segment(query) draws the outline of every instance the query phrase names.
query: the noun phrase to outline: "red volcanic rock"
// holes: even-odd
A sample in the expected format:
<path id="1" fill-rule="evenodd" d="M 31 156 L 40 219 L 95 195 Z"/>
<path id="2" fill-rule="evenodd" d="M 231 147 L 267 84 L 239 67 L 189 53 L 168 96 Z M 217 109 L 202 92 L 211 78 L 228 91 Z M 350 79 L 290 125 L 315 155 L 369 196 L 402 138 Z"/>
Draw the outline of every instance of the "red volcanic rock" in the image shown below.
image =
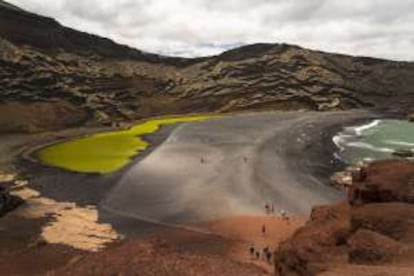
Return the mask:
<path id="1" fill-rule="evenodd" d="M 379 202 L 401 201 L 403 202 L 414 203 L 414 162 L 406 161 L 398 161 L 389 160 L 373 163 L 367 170 L 367 175 L 364 181 L 354 183 L 354 197 L 356 201 L 360 203 Z"/>
<path id="2" fill-rule="evenodd" d="M 313 209 L 310 221 L 302 228 L 297 231 L 291 239 L 281 244 L 275 255 L 276 271 L 281 275 L 307 275 L 316 273 L 325 270 L 325 264 L 340 263 L 347 262 L 348 258 L 345 243 L 350 230 L 349 217 L 349 205 L 345 204 L 341 204 L 330 207 L 326 206 L 317 207 Z"/>
<path id="3" fill-rule="evenodd" d="M 413 272 L 412 267 L 401 267 L 397 266 L 391 267 L 386 265 L 382 266 L 378 265 L 374 266 L 370 265 L 343 265 L 345 266 L 340 266 L 333 269 L 320 274 L 317 276 L 349 276 L 347 275 L 356 276 L 412 276 Z"/>
<path id="4" fill-rule="evenodd" d="M 281 244 L 275 255 L 275 270 L 277 275 L 365 275 L 413 275 L 414 267 L 414 206 L 413 202 L 414 186 L 414 163 L 404 160 L 396 160 L 392 161 L 383 161 L 374 163 L 365 170 L 366 178 L 354 184 L 354 198 L 358 201 L 358 205 L 350 205 L 346 203 L 329 206 L 317 207 L 312 212 L 310 220 L 287 241 Z"/>
<path id="5" fill-rule="evenodd" d="M 414 235 L 414 204 L 399 203 L 382 203 L 368 204 L 358 207 L 352 208 L 351 221 L 351 227 L 353 231 L 360 229 L 365 229 L 372 230 L 397 240 L 404 241 L 408 240 Z"/>
<path id="6" fill-rule="evenodd" d="M 351 236 L 348 241 L 349 249 L 350 262 L 360 264 L 376 264 L 391 260 L 393 256 L 397 255 L 402 249 L 402 244 L 388 237 L 378 233 L 368 230 L 363 229 L 359 229 L 356 233 Z"/>
<path id="7" fill-rule="evenodd" d="M 126 241 L 120 245 L 109 248 L 101 252 L 89 254 L 80 257 L 69 263 L 61 269 L 49 272 L 48 275 L 103 275 L 147 275 L 172 276 L 227 275 L 247 276 L 256 275 L 266 275 L 265 271 L 251 264 L 241 264 L 230 260 L 204 254 L 192 254 L 179 252 L 174 247 L 159 239 L 146 241 L 138 239 L 134 240 Z"/>

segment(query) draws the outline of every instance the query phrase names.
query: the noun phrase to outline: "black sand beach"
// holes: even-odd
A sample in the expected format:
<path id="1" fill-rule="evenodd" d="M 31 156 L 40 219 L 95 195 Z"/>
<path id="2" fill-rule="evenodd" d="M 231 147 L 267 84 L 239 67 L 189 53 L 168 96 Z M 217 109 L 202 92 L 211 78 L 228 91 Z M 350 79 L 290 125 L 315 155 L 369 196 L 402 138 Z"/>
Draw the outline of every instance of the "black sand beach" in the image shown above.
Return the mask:
<path id="1" fill-rule="evenodd" d="M 142 224 L 143 220 L 157 223 L 176 224 L 183 224 L 241 214 L 257 214 L 266 200 L 274 201 L 278 208 L 283 208 L 293 213 L 307 214 L 312 205 L 330 202 L 341 198 L 341 193 L 327 186 L 328 177 L 338 166 L 332 155 L 335 147 L 330 139 L 336 130 L 344 125 L 375 116 L 365 111 L 348 111 L 344 112 L 276 112 L 250 113 L 228 116 L 203 122 L 162 127 L 160 131 L 144 138 L 152 144 L 147 150 L 139 155 L 126 168 L 108 175 L 74 173 L 21 159 L 16 163 L 30 180 L 30 186 L 45 196 L 60 201 L 74 202 L 80 205 L 99 205 L 101 220 L 120 226 L 121 233 L 140 233 L 140 226 L 145 233 L 154 227 L 152 223 Z M 149 163 L 154 164 L 159 170 L 140 174 L 141 167 Z M 184 183 L 181 177 L 190 179 L 197 178 L 199 190 L 191 183 Z M 179 196 L 177 191 L 185 191 L 191 188 L 191 197 Z M 159 200 L 175 194 L 167 205 Z M 192 175 L 179 175 L 187 161 L 185 170 Z M 169 174 L 162 177 L 168 166 L 172 166 Z M 206 164 L 200 164 L 200 157 L 205 159 Z M 190 200 L 197 203 L 187 205 Z M 214 196 L 210 193 L 215 187 Z M 219 200 L 213 205 L 213 199 Z M 164 213 L 173 210 L 171 214 Z"/>
<path id="2" fill-rule="evenodd" d="M 96 206 L 99 223 L 108 223 L 124 238 L 142 238 L 156 236 L 172 238 L 171 242 L 185 251 L 225 254 L 233 240 L 222 236 L 239 231 L 238 227 L 244 223 L 259 225 L 262 219 L 264 201 L 272 200 L 277 210 L 284 209 L 301 219 L 308 214 L 312 205 L 332 202 L 342 198 L 342 193 L 329 186 L 328 181 L 330 174 L 343 164 L 333 162 L 333 152 L 337 149 L 330 138 L 343 126 L 377 117 L 372 113 L 360 110 L 342 112 L 269 112 L 236 114 L 202 122 L 162 127 L 160 131 L 144 138 L 152 144 L 146 151 L 135 157 L 129 165 L 118 172 L 106 175 L 74 173 L 46 166 L 25 158 L 18 158 L 12 163 L 29 181 L 29 188 L 40 192 L 41 196 L 60 202 L 72 202 L 79 206 Z M 31 219 L 11 214 L 0 222 L 0 227 L 5 234 L 1 242 L 18 252 L 38 234 L 51 218 Z M 70 137 L 71 132 L 66 131 L 65 135 L 57 134 L 22 138 L 24 149 L 58 139 Z M 45 252 L 57 257 L 61 263 L 79 252 L 68 247 L 51 245 Z M 221 229 L 222 225 L 228 225 L 233 219 L 239 222 L 234 225 L 237 229 Z M 205 226 L 207 221 L 220 221 L 219 225 L 211 228 Z M 291 228 L 282 231 L 285 239 L 295 228 Z M 236 256 L 246 245 L 238 243 Z M 43 255 L 43 251 L 34 250 L 32 256 Z M 14 258 L 6 253 L 4 258 L 8 262 Z M 284 225 L 275 222 L 275 227 L 283 229 Z M 75 137 L 83 133 L 78 130 L 72 133 Z M 218 235 L 204 234 L 218 231 Z M 23 226 L 26 231 L 16 231 Z M 174 228 L 178 225 L 189 229 Z M 21 152 L 18 146 L 15 154 Z M 191 232 L 195 228 L 201 232 Z M 205 245 L 201 249 L 200 242 Z M 43 268 L 50 266 L 46 263 Z"/>

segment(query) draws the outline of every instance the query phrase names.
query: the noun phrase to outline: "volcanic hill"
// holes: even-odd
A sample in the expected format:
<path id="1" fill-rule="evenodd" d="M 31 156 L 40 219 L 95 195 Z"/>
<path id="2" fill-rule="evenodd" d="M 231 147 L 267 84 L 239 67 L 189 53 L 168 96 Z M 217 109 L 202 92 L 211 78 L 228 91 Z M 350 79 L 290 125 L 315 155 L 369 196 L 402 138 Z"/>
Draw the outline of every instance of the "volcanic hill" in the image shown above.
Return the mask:
<path id="1" fill-rule="evenodd" d="M 65 27 L 53 19 L 36 15 L 0 0 L 0 132 L 32 132 L 64 128 L 86 124 L 109 124 L 119 121 L 129 121 L 155 115 L 203 112 L 225 112 L 242 110 L 287 109 L 325 110 L 359 108 L 406 107 L 414 102 L 414 63 L 390 61 L 363 57 L 355 57 L 314 51 L 286 44 L 254 44 L 227 51 L 219 55 L 192 59 L 168 57 L 143 52 L 98 36 L 89 34 Z"/>

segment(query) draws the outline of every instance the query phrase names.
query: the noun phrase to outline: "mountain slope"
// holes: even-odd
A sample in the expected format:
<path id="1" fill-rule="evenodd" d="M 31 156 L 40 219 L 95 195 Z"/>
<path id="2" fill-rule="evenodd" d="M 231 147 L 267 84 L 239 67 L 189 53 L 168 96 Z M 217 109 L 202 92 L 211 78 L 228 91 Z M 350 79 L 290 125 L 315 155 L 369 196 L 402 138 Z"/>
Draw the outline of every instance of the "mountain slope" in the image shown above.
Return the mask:
<path id="1" fill-rule="evenodd" d="M 195 97 L 231 95 L 238 108 L 244 108 L 298 104 L 306 108 L 322 110 L 336 108 L 369 107 L 380 106 L 386 100 L 388 104 L 396 104 L 401 100 L 412 96 L 414 80 L 414 63 L 395 62 L 369 58 L 362 58 L 331 54 L 313 51 L 294 46 L 281 45 L 256 44 L 233 50 L 194 66 L 188 71 L 195 72 L 185 83 L 173 91 L 182 91 L 187 96 Z"/>
<path id="2" fill-rule="evenodd" d="M 54 19 L 37 15 L 23 10 L 6 2 L 0 0 L 0 36 L 17 45 L 27 45 L 51 53 L 62 51 L 84 55 L 96 55 L 108 58 L 126 59 L 141 60 L 149 62 L 159 62 L 181 64 L 191 63 L 195 61 L 190 59 L 166 57 L 154 54 L 146 53 L 136 49 L 123 45 L 118 44 L 109 39 L 71 29 L 61 25 Z"/>
<path id="3" fill-rule="evenodd" d="M 88 34 L 64 27 L 54 20 L 27 12 L 0 1 L 0 119 L 0 131 L 34 131 L 59 128 L 88 123 L 108 123 L 157 115 L 193 112 L 220 112 L 250 109 L 307 109 L 320 110 L 343 109 L 358 107 L 386 107 L 405 108 L 413 103 L 414 63 L 389 61 L 370 58 L 353 57 L 313 51 L 285 44 L 258 44 L 241 47 L 213 57 L 192 59 L 165 57 L 140 51 L 97 36 Z M 45 112 L 49 114 L 47 123 L 35 119 Z M 10 114 L 10 104 L 18 105 L 17 112 Z M 30 110 L 31 120 L 24 116 L 26 110 Z"/>

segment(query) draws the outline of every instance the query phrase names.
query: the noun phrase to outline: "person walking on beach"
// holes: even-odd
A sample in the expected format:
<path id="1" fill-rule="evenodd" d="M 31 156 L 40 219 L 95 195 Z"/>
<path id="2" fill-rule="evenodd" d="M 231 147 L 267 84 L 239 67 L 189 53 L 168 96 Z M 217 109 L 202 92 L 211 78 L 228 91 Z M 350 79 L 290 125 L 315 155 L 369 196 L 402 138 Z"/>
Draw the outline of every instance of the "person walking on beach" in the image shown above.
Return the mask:
<path id="1" fill-rule="evenodd" d="M 262 235 L 265 236 L 266 232 L 266 227 L 264 223 L 262 226 Z"/>
<path id="2" fill-rule="evenodd" d="M 270 208 L 271 215 L 272 214 L 274 214 L 274 205 L 272 201 Z"/>
<path id="3" fill-rule="evenodd" d="M 270 208 L 270 204 L 269 206 L 268 202 L 265 203 L 265 208 L 266 214 L 269 214 Z"/>

